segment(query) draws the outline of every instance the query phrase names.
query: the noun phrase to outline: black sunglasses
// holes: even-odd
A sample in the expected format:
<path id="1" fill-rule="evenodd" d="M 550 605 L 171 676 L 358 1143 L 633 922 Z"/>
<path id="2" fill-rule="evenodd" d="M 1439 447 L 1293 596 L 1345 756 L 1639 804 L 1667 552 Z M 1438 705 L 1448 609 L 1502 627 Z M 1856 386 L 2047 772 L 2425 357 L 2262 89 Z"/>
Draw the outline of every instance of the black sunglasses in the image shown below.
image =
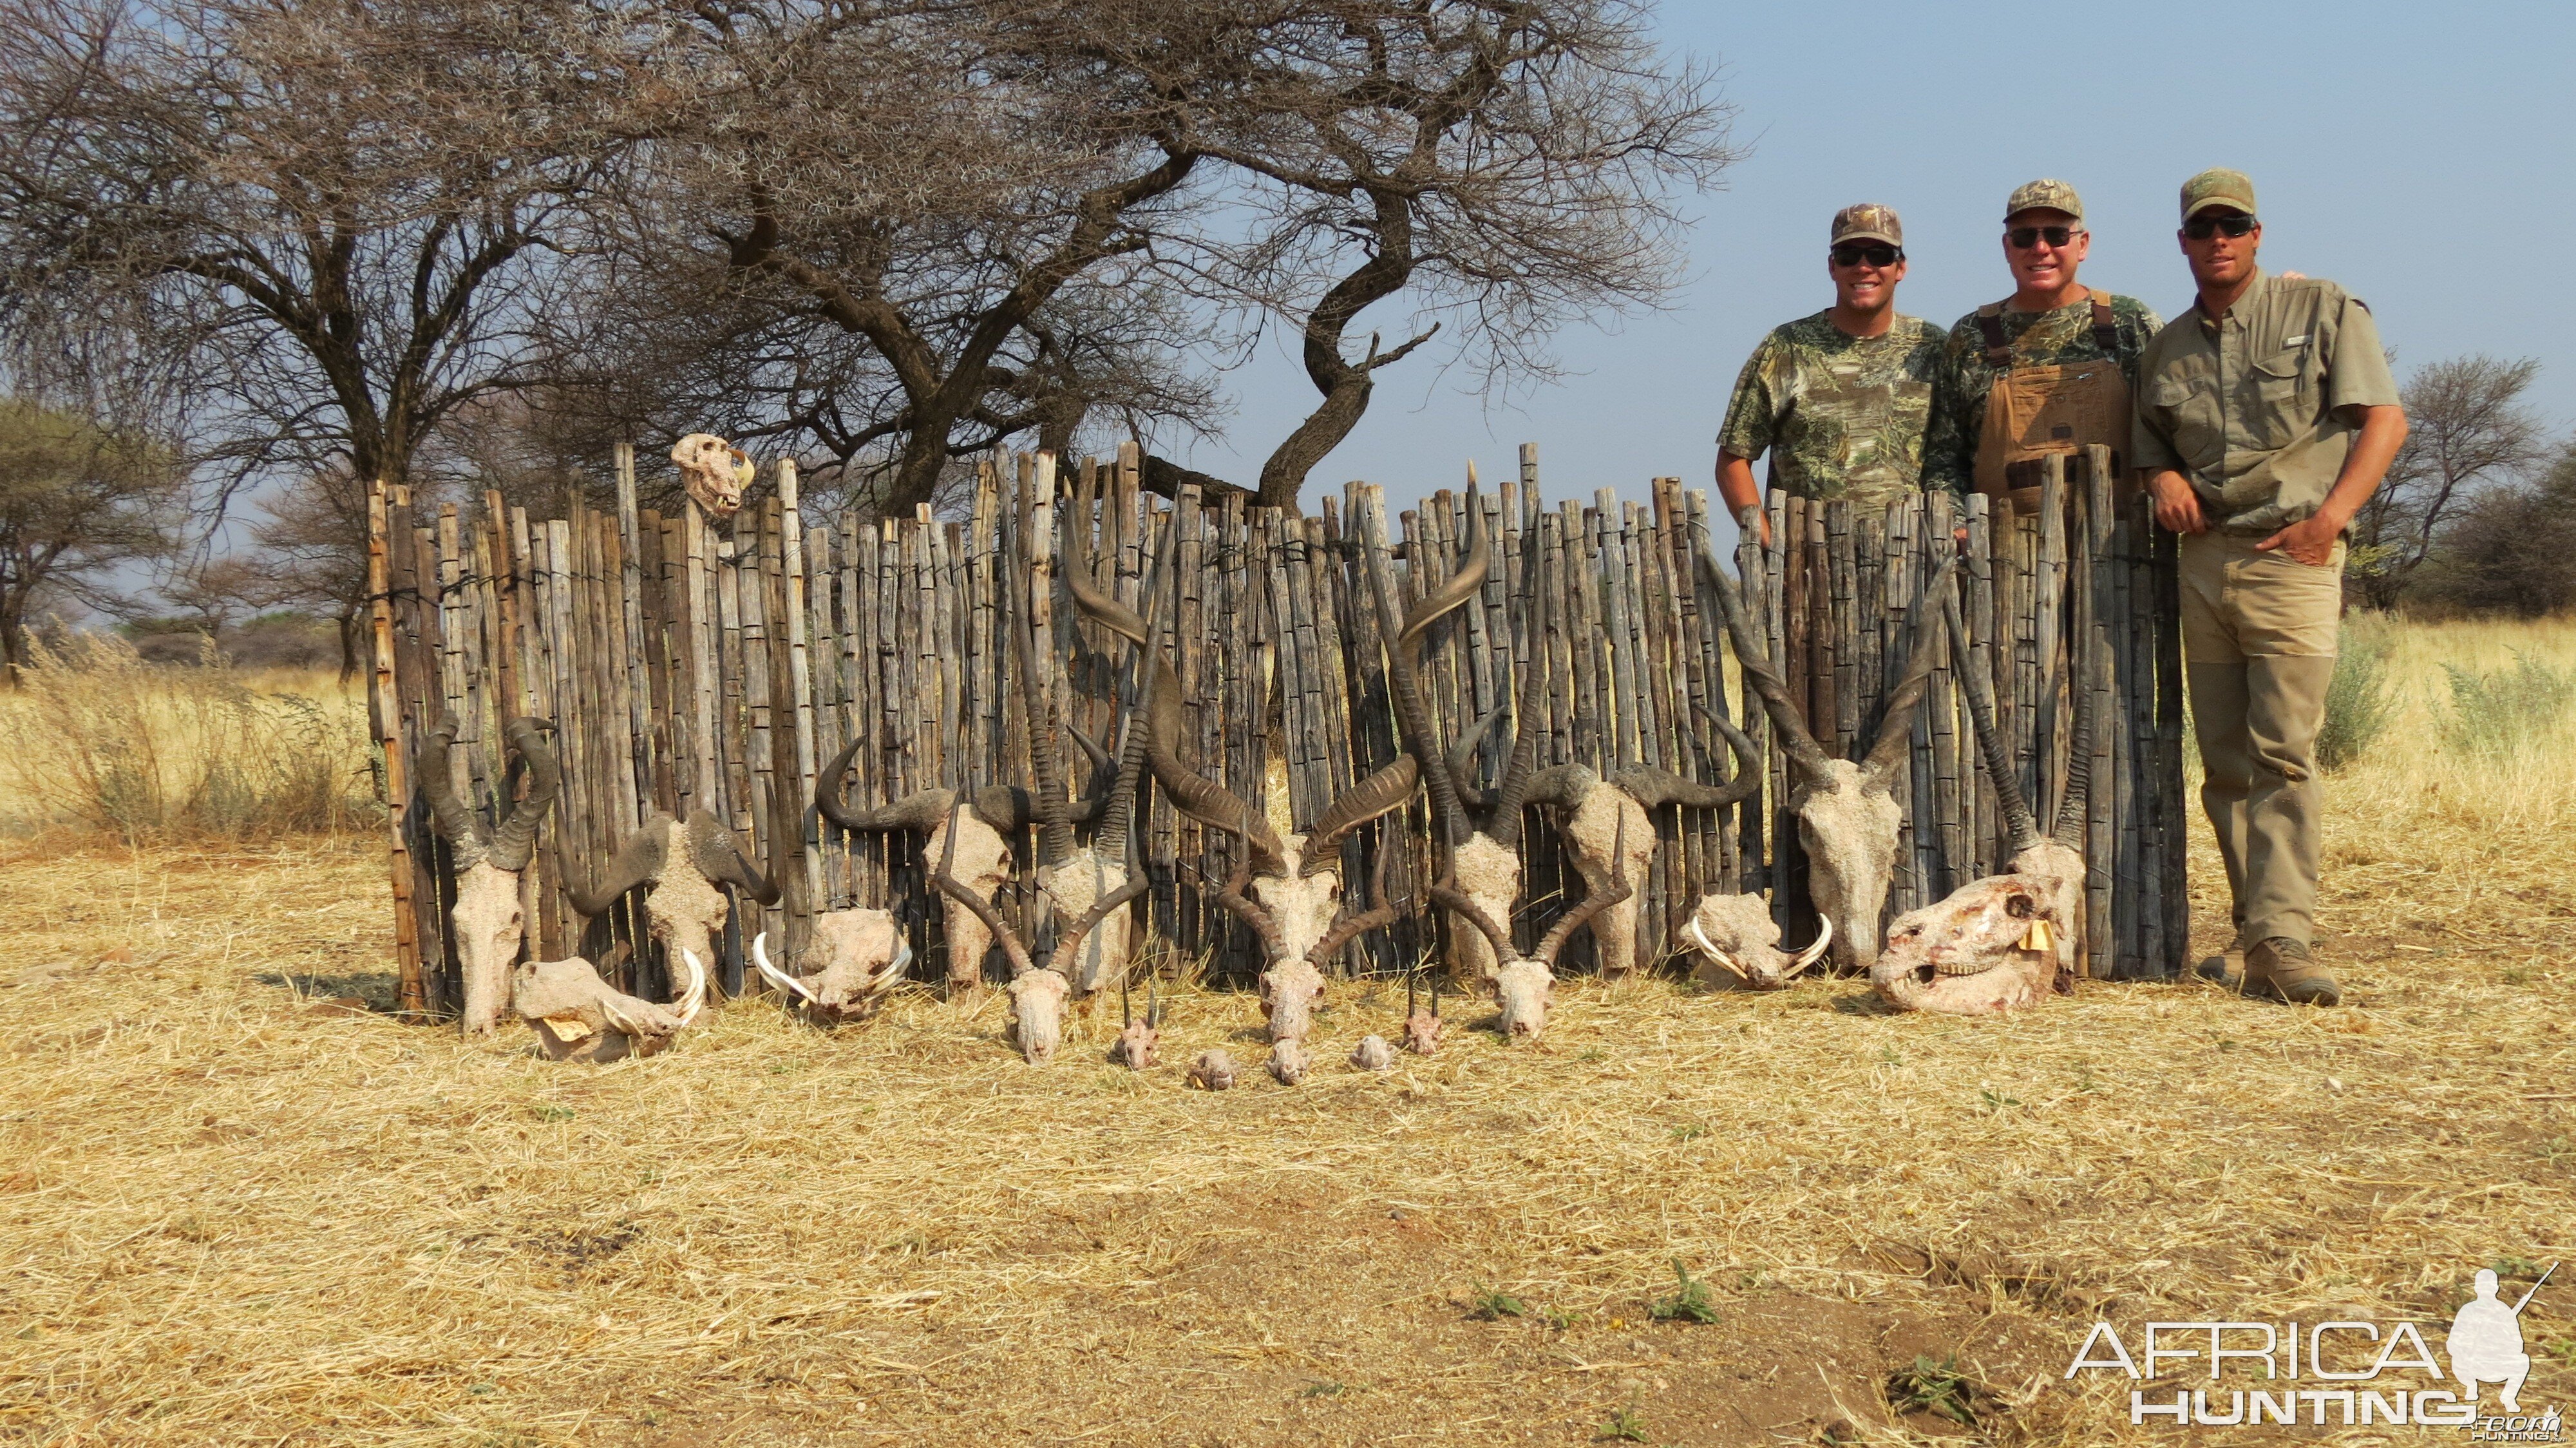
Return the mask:
<path id="1" fill-rule="evenodd" d="M 2231 238 L 2240 238 L 2249 234 L 2259 222 L 2251 215 L 2237 214 L 2220 217 L 2195 217 L 2185 222 L 2184 233 L 2190 240 L 2205 241 L 2215 233 L 2222 233 Z"/>
<path id="2" fill-rule="evenodd" d="M 1902 259 L 1902 248 L 1881 244 L 1847 244 L 1833 247 L 1830 252 L 1831 260 L 1837 265 L 1848 267 L 1866 264 L 1877 267 L 1887 267 Z"/>
<path id="3" fill-rule="evenodd" d="M 2027 226 L 2009 229 L 2005 237 L 2014 248 L 2031 249 L 2043 236 L 2050 246 L 2063 248 L 2069 244 L 2077 229 L 2066 226 Z"/>

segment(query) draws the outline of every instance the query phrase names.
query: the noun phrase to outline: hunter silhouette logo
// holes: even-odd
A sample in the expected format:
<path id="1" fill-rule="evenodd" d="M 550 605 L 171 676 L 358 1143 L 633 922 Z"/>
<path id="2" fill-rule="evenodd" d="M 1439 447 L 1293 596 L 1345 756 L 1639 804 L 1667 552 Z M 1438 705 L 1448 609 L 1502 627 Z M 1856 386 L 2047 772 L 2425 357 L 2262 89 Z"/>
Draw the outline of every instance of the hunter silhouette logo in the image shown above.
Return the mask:
<path id="1" fill-rule="evenodd" d="M 2167 1419 L 2177 1426 L 2291 1425 L 2334 1426 L 2375 1425 L 2468 1428 L 2470 1442 L 2564 1442 L 2563 1420 L 2554 1406 L 2526 1414 L 2519 1398 L 2531 1368 L 2522 1330 L 2521 1316 L 2559 1264 L 2553 1263 L 2510 1304 L 2499 1296 L 2499 1274 L 2488 1268 L 2474 1273 L 2472 1296 L 2453 1313 L 2439 1358 L 2427 1340 L 2431 1324 L 2350 1320 L 2316 1322 L 2202 1321 L 2145 1323 L 2135 1355 L 2114 1325 L 2097 1321 L 2063 1376 L 2070 1380 L 2083 1372 L 2117 1371 L 2141 1385 L 2205 1375 L 2206 1387 L 2167 1391 L 2141 1386 L 2130 1391 L 2130 1422 Z M 2500 1413 L 2482 1413 L 2481 1389 L 2494 1386 Z M 2249 1383 L 2242 1388 L 2222 1382 L 2230 1376 Z"/>

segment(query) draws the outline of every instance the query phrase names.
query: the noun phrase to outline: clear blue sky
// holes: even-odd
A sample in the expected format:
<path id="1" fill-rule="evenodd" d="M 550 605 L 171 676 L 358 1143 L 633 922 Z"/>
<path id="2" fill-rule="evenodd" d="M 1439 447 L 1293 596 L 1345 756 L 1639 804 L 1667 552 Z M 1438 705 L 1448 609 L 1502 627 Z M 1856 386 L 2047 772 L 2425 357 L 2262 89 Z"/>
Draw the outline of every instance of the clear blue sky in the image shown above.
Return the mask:
<path id="1" fill-rule="evenodd" d="M 1830 213 L 1852 201 L 1885 201 L 1905 218 L 1910 266 L 1898 308 L 1942 325 L 2009 290 L 1997 240 L 2003 198 L 2019 183 L 2046 174 L 2077 185 L 2095 238 L 2083 282 L 2139 297 L 2170 319 L 2191 297 L 2173 235 L 2178 183 L 2205 165 L 2233 165 L 2254 176 L 2266 225 L 2265 265 L 2336 279 L 2371 304 L 2400 369 L 2469 351 L 2541 359 L 2533 402 L 2561 430 L 2576 422 L 2576 316 L 2557 253 L 2576 228 L 2576 5 L 2234 4 L 2210 6 L 1725 6 L 1665 1 L 1668 43 L 1722 66 L 1746 157 L 1721 191 L 1697 198 L 1689 281 L 1667 313 L 1561 334 L 1558 350 L 1576 374 L 1545 390 L 1490 409 L 1461 371 L 1439 381 L 1418 357 L 1384 373 L 1366 420 L 1317 471 L 1308 498 L 1362 477 L 1407 497 L 1460 482 L 1470 455 L 1491 479 L 1507 471 L 1518 441 L 1537 441 L 1549 496 L 1613 485 L 1632 500 L 1659 473 L 1707 483 L 1726 393 L 1744 357 L 1767 328 L 1830 302 L 1823 257 Z M 1192 463 L 1245 483 L 1316 396 L 1285 350 L 1274 345 L 1231 378 L 1239 408 L 1225 444 L 1200 446 Z M 1394 303 L 1363 318 L 1399 336 Z"/>

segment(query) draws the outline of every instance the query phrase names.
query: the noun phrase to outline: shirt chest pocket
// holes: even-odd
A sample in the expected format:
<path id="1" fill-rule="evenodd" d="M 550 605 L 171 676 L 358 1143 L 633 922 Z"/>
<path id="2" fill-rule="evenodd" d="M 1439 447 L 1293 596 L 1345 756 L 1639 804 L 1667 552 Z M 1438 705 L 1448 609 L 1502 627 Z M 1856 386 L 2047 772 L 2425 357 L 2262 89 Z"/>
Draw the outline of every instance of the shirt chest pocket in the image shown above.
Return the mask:
<path id="1" fill-rule="evenodd" d="M 2214 381 L 2204 376 L 2167 376 L 2150 382 L 2146 398 L 2151 411 L 2163 414 L 2170 422 L 2172 445 L 2190 470 L 2201 471 L 2217 468 L 2224 454 L 2223 423 Z"/>
<path id="2" fill-rule="evenodd" d="M 2308 349 L 2303 345 L 2284 348 L 2251 363 L 2246 379 L 2248 409 L 2244 420 L 2249 442 L 2257 448 L 2276 448 L 2286 444 L 2306 428 L 2314 415 L 2314 383 L 2309 374 Z"/>

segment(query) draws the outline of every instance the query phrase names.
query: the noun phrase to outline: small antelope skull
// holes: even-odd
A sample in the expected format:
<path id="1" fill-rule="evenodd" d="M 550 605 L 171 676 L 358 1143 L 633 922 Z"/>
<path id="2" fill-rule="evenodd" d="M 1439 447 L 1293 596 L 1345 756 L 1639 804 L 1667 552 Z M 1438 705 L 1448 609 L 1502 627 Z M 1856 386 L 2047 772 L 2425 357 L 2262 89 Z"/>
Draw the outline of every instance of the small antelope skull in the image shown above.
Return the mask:
<path id="1" fill-rule="evenodd" d="M 758 971 L 792 1003 L 800 1003 L 812 1017 L 833 1025 L 863 1020 L 877 1009 L 886 993 L 902 980 L 914 955 L 892 912 L 863 907 L 819 913 L 814 919 L 808 969 L 797 975 L 774 966 L 765 949 L 766 931 L 756 935 L 751 952 Z"/>
<path id="2" fill-rule="evenodd" d="M 1131 838 L 1126 884 L 1099 899 L 1074 928 L 1060 935 L 1047 968 L 1035 968 L 1030 950 L 1018 932 L 1004 921 L 987 896 L 960 881 L 955 873 L 955 815 L 932 883 L 970 911 L 999 943 L 1010 963 L 1015 1042 L 1030 1065 L 1044 1065 L 1052 1060 L 1061 1043 L 1065 1002 L 1072 989 L 1065 969 L 1081 941 L 1103 917 L 1145 893 L 1150 883 Z"/>
<path id="3" fill-rule="evenodd" d="M 2092 689 L 2078 687 L 2067 795 L 2052 837 L 2041 837 L 2034 813 L 2021 796 L 2008 752 L 1997 730 L 1986 681 L 1973 670 L 1961 671 L 1987 772 L 2014 837 L 2015 851 L 2005 874 L 1972 881 L 1943 900 L 1899 917 L 1890 925 L 1887 948 L 1872 967 L 1872 986 L 1899 1009 L 1958 1014 L 1999 1013 L 2035 1004 L 2053 993 L 2072 992 L 2076 927 L 2083 901 L 2086 863 L 2077 850 L 2091 788 Z M 1955 650 L 1965 656 L 1965 632 L 1955 597 L 1944 607 Z"/>
<path id="4" fill-rule="evenodd" d="M 659 1053 L 696 1019 L 707 997 L 707 975 L 697 956 L 683 948 L 681 953 L 692 980 L 674 1011 L 609 988 L 589 961 L 578 957 L 549 962 L 523 961 L 513 972 L 512 1008 L 534 1031 L 549 1058 L 603 1064 L 631 1055 L 641 1057 Z"/>
<path id="5" fill-rule="evenodd" d="M 1744 603 L 1703 539 L 1702 563 L 1708 570 L 1744 675 L 1762 701 L 1797 780 L 1789 800 L 1809 862 L 1809 894 L 1817 910 L 1833 926 L 1832 956 L 1841 968 L 1865 971 L 1876 956 L 1903 808 L 1891 794 L 1894 776 L 1909 753 L 1913 717 L 1926 694 L 1942 630 L 1917 607 L 1915 643 L 1899 682 L 1887 694 L 1879 733 L 1861 762 L 1829 758 L 1807 728 L 1799 706 L 1751 631 Z M 1927 603 L 1946 596 L 1959 560 L 1955 551 L 1946 558 L 1922 596 Z"/>
<path id="6" fill-rule="evenodd" d="M 1209 1091 L 1229 1090 L 1236 1083 L 1237 1067 L 1228 1053 L 1221 1049 L 1211 1049 L 1200 1053 L 1187 1073 L 1190 1084 Z"/>
<path id="7" fill-rule="evenodd" d="M 1419 971 L 1408 971 L 1407 1015 L 1403 1025 L 1404 1046 L 1407 1051 L 1422 1056 L 1435 1055 L 1440 1048 L 1444 1026 L 1440 1009 L 1440 980 L 1436 975 L 1431 979 L 1427 1011 L 1418 1002 Z"/>
<path id="8" fill-rule="evenodd" d="M 1364 1036 L 1349 1058 L 1351 1065 L 1361 1070 L 1380 1072 L 1391 1070 L 1394 1064 L 1394 1051 L 1382 1036 L 1371 1034 Z"/>
<path id="9" fill-rule="evenodd" d="M 1524 957 L 1514 946 L 1509 930 L 1446 879 L 1430 888 L 1433 896 L 1485 935 L 1498 963 L 1487 977 L 1501 1011 L 1500 1027 L 1508 1041 L 1536 1041 L 1542 1035 L 1553 993 L 1555 960 L 1568 938 L 1603 911 L 1633 893 L 1623 870 L 1613 875 L 1606 888 L 1589 890 L 1581 902 L 1558 918 L 1536 949 Z M 1624 858 L 1624 841 L 1614 841 L 1613 859 Z"/>
<path id="10" fill-rule="evenodd" d="M 755 480 L 756 470 L 746 453 L 713 434 L 693 433 L 679 439 L 669 455 L 680 471 L 684 489 L 712 521 L 730 517 L 741 507 L 743 490 Z"/>
<path id="11" fill-rule="evenodd" d="M 1267 1068 L 1275 1079 L 1284 1085 L 1293 1086 L 1300 1083 L 1312 1067 L 1312 1057 L 1299 1037 L 1277 1040 L 1272 1046 Z"/>
<path id="12" fill-rule="evenodd" d="M 1111 1051 L 1111 1060 L 1139 1072 L 1157 1065 L 1161 1016 L 1154 980 L 1150 979 L 1148 1008 L 1143 1020 L 1135 1019 L 1129 1006 L 1126 983 L 1121 979 L 1122 1030 Z"/>
<path id="13" fill-rule="evenodd" d="M 420 786 L 431 808 L 433 828 L 449 846 L 456 876 L 456 900 L 451 912 L 464 997 L 459 1029 L 469 1037 L 489 1037 L 496 1028 L 511 991 L 512 972 L 524 935 L 520 877 L 533 852 L 542 818 L 560 790 L 560 776 L 545 734 L 553 725 L 531 716 L 512 719 L 502 732 L 513 763 L 504 776 L 504 798 L 513 792 L 511 784 L 524 769 L 531 783 L 527 798 L 510 804 L 497 827 L 487 830 L 455 794 L 450 753 L 459 724 L 452 715 L 441 720 L 423 740 L 418 763 Z"/>

